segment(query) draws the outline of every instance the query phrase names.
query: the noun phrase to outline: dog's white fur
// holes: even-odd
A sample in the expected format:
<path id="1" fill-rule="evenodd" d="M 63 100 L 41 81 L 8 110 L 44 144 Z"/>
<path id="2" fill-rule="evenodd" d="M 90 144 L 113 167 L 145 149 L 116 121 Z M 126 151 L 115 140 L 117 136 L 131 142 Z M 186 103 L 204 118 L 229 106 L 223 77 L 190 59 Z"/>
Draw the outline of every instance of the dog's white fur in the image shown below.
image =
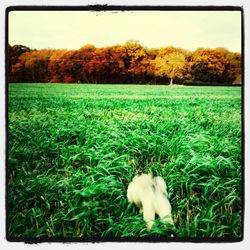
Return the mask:
<path id="1" fill-rule="evenodd" d="M 167 193 L 166 184 L 163 179 L 163 178 L 159 176 L 155 177 L 151 174 L 142 174 L 134 177 L 132 181 L 129 185 L 127 191 L 127 196 L 129 203 L 133 203 L 141 209 L 143 213 L 143 217 L 147 225 L 147 229 L 150 230 L 152 227 L 155 217 L 155 213 L 164 221 L 173 225 L 173 221 L 171 213 L 171 206 L 169 201 L 167 197 Z"/>

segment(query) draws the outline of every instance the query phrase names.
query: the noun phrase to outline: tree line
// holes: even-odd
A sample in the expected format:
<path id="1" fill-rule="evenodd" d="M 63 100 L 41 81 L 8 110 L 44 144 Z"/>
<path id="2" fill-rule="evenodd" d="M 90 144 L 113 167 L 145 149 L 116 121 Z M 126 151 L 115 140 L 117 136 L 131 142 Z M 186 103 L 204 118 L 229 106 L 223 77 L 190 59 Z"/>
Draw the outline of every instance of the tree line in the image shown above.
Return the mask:
<path id="1" fill-rule="evenodd" d="M 93 45 L 86 45 L 77 50 L 42 49 L 38 50 L 29 48 L 23 45 L 8 46 L 8 82 L 73 83 L 123 83 L 146 84 L 172 84 L 176 83 L 180 84 L 194 82 L 217 83 L 232 83 L 239 75 L 241 71 L 241 54 L 229 51 L 224 48 L 209 49 L 205 48 L 200 48 L 194 51 L 189 51 L 171 46 L 157 49 L 144 47 L 137 41 L 131 40 L 122 45 L 118 45 L 106 47 L 98 48 Z"/>

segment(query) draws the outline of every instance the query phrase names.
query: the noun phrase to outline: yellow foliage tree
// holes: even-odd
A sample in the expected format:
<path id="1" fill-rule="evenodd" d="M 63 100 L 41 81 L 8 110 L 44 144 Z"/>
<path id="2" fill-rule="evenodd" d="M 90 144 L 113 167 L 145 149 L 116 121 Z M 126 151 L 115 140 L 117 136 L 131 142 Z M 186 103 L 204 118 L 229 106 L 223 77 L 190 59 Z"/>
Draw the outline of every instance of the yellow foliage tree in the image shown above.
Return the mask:
<path id="1" fill-rule="evenodd" d="M 172 85 L 176 77 L 182 77 L 182 74 L 184 70 L 185 64 L 185 53 L 183 50 L 176 48 L 172 47 L 168 47 L 160 50 L 155 60 L 154 59 L 155 71 L 156 75 L 163 77 L 167 77 L 170 78 L 170 85 Z"/>

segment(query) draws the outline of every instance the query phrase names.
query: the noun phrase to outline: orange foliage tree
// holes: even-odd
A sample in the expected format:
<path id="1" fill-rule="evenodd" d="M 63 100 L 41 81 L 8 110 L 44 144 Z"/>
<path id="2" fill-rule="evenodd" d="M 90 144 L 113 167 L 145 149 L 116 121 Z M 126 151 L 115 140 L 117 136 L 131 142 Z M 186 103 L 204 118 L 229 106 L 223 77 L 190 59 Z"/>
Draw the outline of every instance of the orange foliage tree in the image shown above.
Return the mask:
<path id="1" fill-rule="evenodd" d="M 199 49 L 193 52 L 173 47 L 167 47 L 159 49 L 149 49 L 142 46 L 138 41 L 130 40 L 123 45 L 118 45 L 100 48 L 91 45 L 87 45 L 77 50 L 59 50 L 53 49 L 31 50 L 27 47 L 20 45 L 8 46 L 8 81 L 13 82 L 41 82 L 90 83 L 146 83 L 153 84 L 169 82 L 171 85 L 175 82 L 182 83 L 186 81 L 214 82 L 221 83 L 231 83 L 241 73 L 241 54 L 231 52 L 223 48 L 211 49 Z"/>
<path id="2" fill-rule="evenodd" d="M 152 77 L 154 68 L 152 62 L 155 58 L 156 54 L 156 50 L 151 49 L 151 50 L 148 49 L 139 44 L 139 42 L 135 40 L 129 40 L 124 46 L 125 49 L 127 54 L 127 58 L 126 62 L 128 70 L 128 75 L 129 73 L 132 82 L 141 81 L 141 82 L 145 82 L 149 81 Z"/>
<path id="3" fill-rule="evenodd" d="M 191 65 L 193 80 L 196 81 L 208 82 L 229 83 L 233 82 L 237 75 L 240 71 L 240 56 L 238 57 L 236 56 L 240 54 L 229 53 L 226 49 L 197 49 L 193 54 L 193 59 Z"/>
<path id="4" fill-rule="evenodd" d="M 19 80 L 19 81 L 30 82 L 47 82 L 49 81 L 48 74 L 48 62 L 52 52 L 51 50 L 47 50 L 43 49 L 45 50 L 33 50 L 22 53 L 18 59 L 18 61 L 12 67 L 12 74 L 18 76 Z"/>
<path id="5" fill-rule="evenodd" d="M 48 71 L 49 81 L 53 83 L 58 83 L 63 82 L 64 78 L 64 77 L 61 73 L 61 69 L 60 64 L 62 60 L 63 56 L 67 51 L 68 50 L 53 50 L 53 52 L 49 59 L 48 66 Z"/>
<path id="6" fill-rule="evenodd" d="M 21 81 L 21 83 L 24 79 L 23 78 L 23 71 L 22 73 L 23 68 L 23 64 L 19 61 L 19 57 L 24 53 L 30 51 L 30 48 L 27 47 L 22 45 L 16 45 L 12 46 L 8 45 L 8 77 L 9 77 L 8 81 L 13 82 L 17 82 Z"/>

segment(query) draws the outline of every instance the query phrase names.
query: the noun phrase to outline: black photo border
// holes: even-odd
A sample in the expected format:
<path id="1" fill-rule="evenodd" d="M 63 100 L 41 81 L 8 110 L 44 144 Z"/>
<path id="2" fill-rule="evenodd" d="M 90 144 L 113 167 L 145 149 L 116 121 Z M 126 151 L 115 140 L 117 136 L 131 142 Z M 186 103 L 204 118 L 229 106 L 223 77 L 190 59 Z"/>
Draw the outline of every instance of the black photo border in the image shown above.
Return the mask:
<path id="1" fill-rule="evenodd" d="M 245 57 L 244 12 L 244 8 L 241 6 L 153 6 L 109 5 L 97 5 L 75 6 L 63 6 L 21 5 L 17 5 L 13 6 L 10 6 L 5 9 L 5 117 L 6 125 L 5 129 L 6 135 L 6 158 L 5 162 L 6 170 L 5 182 L 6 186 L 5 188 L 6 216 L 6 237 L 7 241 L 12 242 L 38 243 L 49 242 L 62 242 L 66 243 L 79 242 L 97 243 L 104 242 L 150 242 L 154 243 L 165 242 L 188 242 L 199 243 L 203 242 L 220 243 L 241 242 L 244 238 L 244 232 L 245 196 L 245 121 L 244 117 L 245 107 L 244 99 L 245 95 Z M 9 213 L 8 206 L 8 187 L 7 183 L 8 177 L 8 158 L 9 154 L 8 149 L 8 124 L 9 120 L 8 113 L 8 62 L 9 26 L 9 13 L 12 11 L 241 11 L 241 74 L 242 78 L 241 93 L 241 133 L 242 131 L 241 144 L 242 159 L 241 166 L 241 195 L 242 211 L 241 220 L 242 222 L 241 227 L 242 237 L 182 237 L 183 238 L 175 237 L 172 238 L 163 236 L 157 237 L 88 237 L 84 238 L 68 237 L 14 237 L 10 235 L 9 230 L 8 217 Z"/>

